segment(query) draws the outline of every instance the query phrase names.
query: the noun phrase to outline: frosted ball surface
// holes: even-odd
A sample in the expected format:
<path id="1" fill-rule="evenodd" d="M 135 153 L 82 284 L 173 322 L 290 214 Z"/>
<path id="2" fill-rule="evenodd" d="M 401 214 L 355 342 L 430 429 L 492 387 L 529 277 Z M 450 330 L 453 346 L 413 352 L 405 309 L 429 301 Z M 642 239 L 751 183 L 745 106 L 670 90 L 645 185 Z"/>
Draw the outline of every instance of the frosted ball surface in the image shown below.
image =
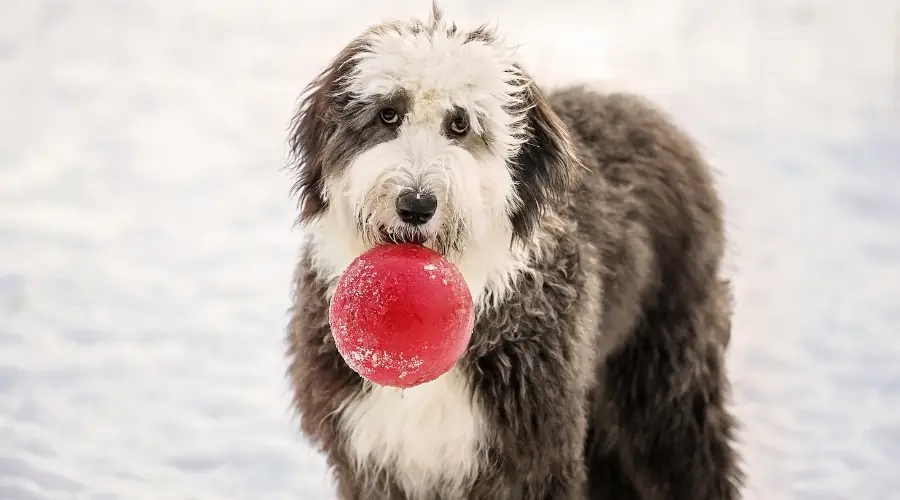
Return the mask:
<path id="1" fill-rule="evenodd" d="M 407 244 L 390 244 L 376 247 L 358 256 L 342 274 L 331 302 L 329 313 L 330 326 L 339 352 L 349 367 L 371 382 L 385 386 L 408 388 L 434 380 L 451 369 L 462 356 L 469 342 L 474 325 L 474 307 L 469 289 L 457 267 L 438 253 L 422 246 Z"/>

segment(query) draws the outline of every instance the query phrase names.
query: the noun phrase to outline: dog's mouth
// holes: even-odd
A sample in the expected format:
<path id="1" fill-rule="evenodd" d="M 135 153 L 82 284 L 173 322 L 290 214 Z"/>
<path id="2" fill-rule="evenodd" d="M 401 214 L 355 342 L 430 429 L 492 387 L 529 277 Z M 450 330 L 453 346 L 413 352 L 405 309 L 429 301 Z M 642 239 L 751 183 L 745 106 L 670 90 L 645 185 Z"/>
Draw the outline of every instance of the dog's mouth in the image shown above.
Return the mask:
<path id="1" fill-rule="evenodd" d="M 427 236 L 418 230 L 398 231 L 389 229 L 381 226 L 380 231 L 382 242 L 399 244 L 404 243 L 418 245 L 424 245 L 428 240 Z"/>

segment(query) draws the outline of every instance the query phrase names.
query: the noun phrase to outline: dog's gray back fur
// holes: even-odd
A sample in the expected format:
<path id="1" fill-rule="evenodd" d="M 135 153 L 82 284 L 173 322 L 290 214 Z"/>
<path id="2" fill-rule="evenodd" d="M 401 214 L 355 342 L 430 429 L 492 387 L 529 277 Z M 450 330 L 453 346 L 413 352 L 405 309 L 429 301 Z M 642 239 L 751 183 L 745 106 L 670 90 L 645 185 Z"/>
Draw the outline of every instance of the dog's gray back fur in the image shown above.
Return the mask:
<path id="1" fill-rule="evenodd" d="M 558 205 L 534 215 L 540 249 L 530 272 L 522 275 L 504 301 L 480 314 L 469 350 L 460 364 L 489 423 L 487 461 L 464 498 L 524 500 L 602 499 L 607 500 L 737 500 L 742 476 L 733 443 L 735 422 L 726 407 L 729 393 L 723 358 L 730 331 L 731 301 L 729 285 L 719 277 L 724 245 L 722 209 L 708 168 L 687 137 L 656 110 L 635 96 L 604 95 L 573 87 L 550 95 L 548 102 L 567 127 L 583 166 L 573 187 Z M 343 363 L 328 330 L 326 289 L 306 255 L 298 267 L 296 301 L 289 337 L 290 372 L 303 432 L 326 453 L 342 499 L 407 498 L 387 469 L 378 476 L 378 490 L 367 490 L 345 451 L 346 438 L 338 422 L 340 406 L 364 389 L 363 381 Z"/>

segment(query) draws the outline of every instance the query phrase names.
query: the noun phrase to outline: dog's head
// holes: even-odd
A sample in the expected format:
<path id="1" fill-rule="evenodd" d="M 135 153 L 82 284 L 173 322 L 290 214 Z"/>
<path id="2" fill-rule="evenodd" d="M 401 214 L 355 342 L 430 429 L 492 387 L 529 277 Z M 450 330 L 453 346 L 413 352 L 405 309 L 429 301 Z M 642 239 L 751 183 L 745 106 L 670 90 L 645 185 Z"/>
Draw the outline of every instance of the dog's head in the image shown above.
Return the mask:
<path id="1" fill-rule="evenodd" d="M 468 252 L 489 253 L 488 246 L 502 248 L 508 255 L 515 243 L 529 241 L 542 214 L 564 193 L 577 163 L 565 128 L 531 78 L 514 62 L 512 48 L 486 26 L 467 32 L 444 20 L 435 6 L 428 22 L 388 22 L 372 28 L 346 46 L 331 63 L 307 88 L 292 126 L 290 144 L 297 166 L 296 192 L 300 199 L 300 223 L 320 222 L 331 237 L 342 241 L 332 243 L 334 253 L 350 247 L 356 252 L 387 241 L 404 241 L 424 244 L 459 262 Z"/>

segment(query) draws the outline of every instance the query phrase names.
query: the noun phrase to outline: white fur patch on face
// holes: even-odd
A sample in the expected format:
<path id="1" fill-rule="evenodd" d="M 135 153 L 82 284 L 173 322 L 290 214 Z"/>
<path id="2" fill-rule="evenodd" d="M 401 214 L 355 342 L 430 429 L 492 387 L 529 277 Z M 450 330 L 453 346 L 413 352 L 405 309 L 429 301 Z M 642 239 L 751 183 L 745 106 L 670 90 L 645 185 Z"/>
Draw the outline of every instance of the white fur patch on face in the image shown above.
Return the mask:
<path id="1" fill-rule="evenodd" d="M 521 146 L 524 114 L 510 114 L 510 106 L 518 103 L 523 81 L 514 60 L 515 52 L 500 40 L 492 37 L 490 41 L 466 39 L 466 33 L 459 31 L 449 34 L 445 25 L 440 26 L 433 32 L 415 31 L 412 25 L 395 24 L 386 29 L 374 30 L 368 41 L 368 50 L 361 52 L 357 58 L 346 89 L 350 94 L 361 98 L 392 93 L 401 88 L 412 97 L 414 109 L 408 120 L 410 124 L 438 122 L 443 112 L 457 105 L 467 111 L 475 133 L 482 133 L 482 123 L 496 145 L 496 154 L 504 159 L 511 158 Z"/>
<path id="2" fill-rule="evenodd" d="M 479 408 L 473 404 L 471 393 L 461 374 L 453 370 L 435 381 L 402 391 L 394 388 L 373 386 L 369 392 L 349 404 L 342 414 L 342 423 L 347 433 L 349 450 L 362 471 L 389 469 L 410 498 L 434 499 L 434 492 L 444 490 L 452 499 L 473 478 L 479 468 L 479 448 L 484 436 L 484 420 Z"/>
<path id="3" fill-rule="evenodd" d="M 366 48 L 352 60 L 353 66 L 342 86 L 342 92 L 364 103 L 401 92 L 408 104 L 395 139 L 380 143 L 358 154 L 339 174 L 326 180 L 323 193 L 329 208 L 315 224 L 314 258 L 324 277 L 333 283 L 354 258 L 377 243 L 384 228 L 395 232 L 416 231 L 428 239 L 426 246 L 440 250 L 462 271 L 479 310 L 502 297 L 517 272 L 526 267 L 527 253 L 511 249 L 512 229 L 509 214 L 520 204 L 508 164 L 520 148 L 524 135 L 524 113 L 518 105 L 524 82 L 509 48 L 491 34 L 474 37 L 461 30 L 448 30 L 444 24 L 429 32 L 420 25 L 388 24 L 371 30 L 366 38 Z M 402 191 L 426 189 L 438 199 L 437 213 L 426 224 L 412 228 L 399 220 L 394 202 Z M 469 118 L 471 141 L 468 146 L 447 136 L 444 130 L 448 111 L 462 108 Z M 439 238 L 459 240 L 448 248 L 437 245 Z"/>

